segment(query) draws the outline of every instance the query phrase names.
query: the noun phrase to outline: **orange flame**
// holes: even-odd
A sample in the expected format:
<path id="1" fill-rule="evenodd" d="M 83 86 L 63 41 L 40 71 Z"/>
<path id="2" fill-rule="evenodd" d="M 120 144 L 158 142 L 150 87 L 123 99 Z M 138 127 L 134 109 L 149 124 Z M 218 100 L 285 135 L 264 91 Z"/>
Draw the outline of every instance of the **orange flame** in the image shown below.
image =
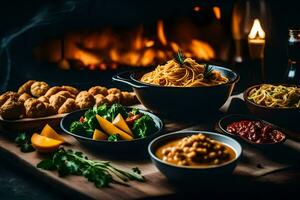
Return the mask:
<path id="1" fill-rule="evenodd" d="M 191 53 L 192 53 L 191 57 L 194 56 L 198 58 L 202 58 L 204 60 L 209 60 L 215 57 L 215 54 L 213 49 L 209 44 L 202 41 L 197 40 L 193 39 L 189 47 L 190 47 Z"/>
<path id="2" fill-rule="evenodd" d="M 221 11 L 220 7 L 216 6 L 214 6 L 213 9 L 213 11 L 215 15 L 216 19 L 220 20 L 221 18 Z"/>
<path id="3" fill-rule="evenodd" d="M 167 45 L 167 41 L 164 30 L 164 24 L 162 20 L 159 20 L 157 23 L 157 33 L 159 41 L 163 44 L 162 45 L 166 46 Z"/>
<path id="4" fill-rule="evenodd" d="M 94 55 L 91 54 L 86 52 L 79 49 L 76 52 L 75 50 L 74 57 L 76 59 L 81 60 L 84 65 L 96 65 L 101 63 L 102 61 L 98 56 Z"/>
<path id="5" fill-rule="evenodd" d="M 152 47 L 154 45 L 154 41 L 152 40 L 148 40 L 150 41 L 146 41 L 145 46 L 148 47 Z"/>
<path id="6" fill-rule="evenodd" d="M 207 43 L 198 39 L 192 38 L 188 40 L 180 41 L 168 40 L 165 29 L 163 20 L 159 20 L 156 25 L 156 36 L 145 37 L 143 26 L 139 27 L 133 32 L 129 32 L 128 35 L 123 35 L 107 29 L 101 32 L 83 33 L 85 34 L 79 32 L 65 35 L 63 53 L 61 53 L 62 48 L 59 40 L 54 43 L 47 43 L 43 46 L 39 46 L 36 50 L 36 56 L 41 60 L 45 60 L 49 62 L 61 63 L 62 68 L 68 69 L 71 60 L 79 61 L 78 65 L 92 70 L 96 69 L 105 70 L 109 68 L 112 69 L 116 69 L 119 65 L 123 65 L 136 67 L 151 66 L 163 63 L 172 58 L 179 49 L 182 49 L 186 56 L 202 60 L 209 60 L 215 58 L 215 53 L 213 48 Z"/>

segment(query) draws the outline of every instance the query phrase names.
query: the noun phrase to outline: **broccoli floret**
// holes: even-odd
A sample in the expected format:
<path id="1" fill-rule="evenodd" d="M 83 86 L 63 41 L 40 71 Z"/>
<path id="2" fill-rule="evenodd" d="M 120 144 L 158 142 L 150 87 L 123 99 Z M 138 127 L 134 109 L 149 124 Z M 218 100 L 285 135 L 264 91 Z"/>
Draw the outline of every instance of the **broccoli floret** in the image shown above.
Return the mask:
<path id="1" fill-rule="evenodd" d="M 113 104 L 109 110 L 107 112 L 107 118 L 109 121 L 113 121 L 113 120 L 119 113 L 121 114 L 123 118 L 127 118 L 128 116 L 128 114 L 125 108 L 120 104 L 116 103 L 117 104 Z"/>
<path id="2" fill-rule="evenodd" d="M 98 107 L 97 106 L 96 112 L 98 115 L 103 116 L 107 114 L 108 108 L 107 104 L 104 104 L 102 105 Z"/>
<path id="3" fill-rule="evenodd" d="M 88 128 L 87 130 L 86 128 L 85 136 L 91 138 L 93 137 L 94 129 L 92 129 Z"/>
<path id="4" fill-rule="evenodd" d="M 96 115 L 96 114 L 93 109 L 90 109 L 86 111 L 84 115 L 84 116 L 86 119 L 87 120 L 88 120 L 92 117 Z"/>
<path id="5" fill-rule="evenodd" d="M 156 125 L 152 118 L 148 115 L 145 115 L 135 121 L 133 125 L 133 129 L 132 129 L 135 136 L 139 138 L 143 138 L 147 136 L 151 133 L 155 132 L 157 129 Z"/>
<path id="6" fill-rule="evenodd" d="M 133 115 L 136 115 L 140 113 L 138 109 L 137 108 L 133 108 L 131 112 Z"/>
<path id="7" fill-rule="evenodd" d="M 95 129 L 90 128 L 89 123 L 88 125 L 88 121 L 86 121 L 82 123 L 78 121 L 74 121 L 70 126 L 70 132 L 87 137 L 92 137 L 94 130 Z"/>
<path id="8" fill-rule="evenodd" d="M 112 134 L 114 135 L 110 135 L 108 138 L 108 141 L 119 141 L 120 139 L 120 135 L 118 134 Z"/>
<path id="9" fill-rule="evenodd" d="M 85 128 L 83 124 L 84 123 L 82 123 L 78 121 L 74 121 L 70 126 L 70 132 L 77 134 L 83 134 L 85 132 Z"/>
<path id="10" fill-rule="evenodd" d="M 95 115 L 91 117 L 90 117 L 87 122 L 88 125 L 90 129 L 94 130 L 95 129 L 99 129 L 99 127 L 100 129 L 99 124 Z"/>

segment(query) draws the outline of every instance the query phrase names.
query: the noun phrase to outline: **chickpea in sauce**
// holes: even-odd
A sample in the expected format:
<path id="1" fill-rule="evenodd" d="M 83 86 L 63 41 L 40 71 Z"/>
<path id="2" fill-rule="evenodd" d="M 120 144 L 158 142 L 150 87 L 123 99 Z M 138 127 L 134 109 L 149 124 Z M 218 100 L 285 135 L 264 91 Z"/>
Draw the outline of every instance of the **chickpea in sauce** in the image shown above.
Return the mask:
<path id="1" fill-rule="evenodd" d="M 166 162 L 182 166 L 208 166 L 219 165 L 234 159 L 236 155 L 233 149 L 228 146 L 221 143 L 215 140 L 211 139 L 203 134 L 199 133 L 199 134 L 186 137 L 179 139 L 174 140 L 169 142 L 158 148 L 156 152 L 156 156 Z"/>

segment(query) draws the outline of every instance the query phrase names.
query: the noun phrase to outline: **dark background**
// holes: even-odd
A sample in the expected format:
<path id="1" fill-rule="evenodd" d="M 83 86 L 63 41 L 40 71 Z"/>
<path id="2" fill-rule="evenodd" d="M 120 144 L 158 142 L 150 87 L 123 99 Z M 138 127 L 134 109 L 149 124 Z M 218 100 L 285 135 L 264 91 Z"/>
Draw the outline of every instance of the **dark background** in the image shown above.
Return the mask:
<path id="1" fill-rule="evenodd" d="M 70 1 L 84 6 L 84 13 L 76 13 L 76 20 L 69 19 L 68 25 L 75 26 L 82 24 L 86 24 L 91 23 L 87 26 L 98 23 L 103 24 L 113 24 L 129 26 L 134 26 L 141 23 L 150 23 L 160 18 L 167 19 L 175 15 L 183 15 L 195 5 L 199 4 L 204 6 L 220 5 L 225 13 L 230 13 L 234 4 L 237 0 L 228 0 L 224 1 L 218 0 L 202 0 L 197 1 L 177 0 L 151 0 L 142 1 L 136 0 L 129 0 L 125 1 L 119 0 L 103 0 L 99 1 L 93 0 L 82 0 L 80 1 Z M 287 67 L 287 50 L 288 28 L 295 28 L 300 27 L 300 21 L 298 15 L 300 8 L 300 3 L 294 0 L 274 1 L 266 0 L 270 12 L 271 24 L 267 33 L 267 40 L 265 54 L 265 65 L 267 69 L 268 82 L 280 82 Z M 54 7 L 68 1 L 57 0 L 53 1 L 39 1 L 35 0 L 21 1 L 12 0 L 0 3 L 0 38 L 21 26 L 25 24 L 46 5 L 51 5 Z M 25 70 L 32 70 L 30 64 L 24 65 L 12 70 L 18 72 L 22 67 L 20 75 L 14 75 L 10 78 L 10 82 L 7 89 L 15 89 L 8 87 L 13 84 L 17 85 L 33 77 L 23 75 Z M 64 28 L 64 23 L 57 23 L 56 22 L 48 24 L 47 35 L 50 31 L 54 33 Z M 227 14 L 225 20 L 222 13 L 222 18 L 229 35 L 231 30 L 231 16 Z M 107 13 L 103 10 L 94 10 L 103 7 L 109 8 L 115 7 L 118 12 L 112 13 Z M 12 55 L 13 62 L 16 62 L 16 59 L 22 59 L 22 55 Z M 59 73 L 60 76 L 65 77 L 74 76 L 71 73 Z M 33 38 L 40 37 L 43 33 L 34 32 Z M 23 40 L 24 45 L 32 41 Z M 227 67 L 234 64 L 231 62 L 227 62 Z M 23 44 L 16 48 L 22 50 Z M 37 74 L 43 73 L 38 70 Z M 23 57 L 26 58 L 25 51 Z M 6 64 L 1 63 L 2 67 Z M 107 77 L 112 75 L 108 73 Z M 43 76 L 37 78 L 43 79 Z"/>
<path id="2" fill-rule="evenodd" d="M 223 23 L 228 35 L 230 35 L 231 27 L 231 11 L 236 0 L 201 0 L 197 1 L 179 0 L 148 0 L 144 1 L 136 0 L 129 0 L 125 1 L 119 0 L 94 0 L 68 1 L 56 0 L 52 1 L 48 0 L 42 1 L 35 0 L 21 1 L 12 0 L 10 1 L 2 1 L 0 4 L 0 38 L 8 35 L 13 31 L 25 24 L 43 8 L 48 4 L 55 8 L 63 3 L 70 2 L 74 2 L 83 8 L 81 13 L 70 13 L 61 17 L 68 22 L 68 26 L 75 27 L 83 24 L 89 26 L 101 24 L 124 26 L 136 26 L 137 24 L 154 22 L 161 18 L 166 20 L 177 15 L 186 15 L 187 12 L 191 12 L 192 7 L 199 4 L 203 7 L 217 5 L 222 6 L 222 13 L 228 13 L 222 16 L 222 23 Z M 266 0 L 270 15 L 271 23 L 268 28 L 267 33 L 267 40 L 265 54 L 265 64 L 267 71 L 267 77 L 269 82 L 281 82 L 287 66 L 287 50 L 288 28 L 295 28 L 300 27 L 300 21 L 298 15 L 300 8 L 300 3 L 295 0 L 274 1 L 270 0 Z M 27 39 L 22 39 L 15 49 L 18 50 L 18 55 L 11 52 L 12 64 L 19 62 L 12 70 L 12 74 L 10 80 L 6 89 L 15 89 L 16 86 L 31 78 L 42 79 L 48 81 L 47 77 L 40 75 L 47 73 L 38 70 L 34 70 L 31 64 L 25 64 L 21 59 L 27 59 L 26 49 L 21 48 L 28 46 L 28 43 L 34 43 L 34 38 L 42 37 L 44 30 L 49 34 L 54 34 L 64 29 L 66 24 L 54 20 L 49 23 L 48 28 L 39 32 L 39 28 L 35 28 L 34 35 L 31 31 L 27 35 L 31 34 L 32 42 Z M 63 81 L 65 77 L 70 77 L 76 75 L 76 72 L 61 73 L 55 70 L 53 73 L 60 76 Z M 0 68 L 0 79 L 5 79 L 1 70 L 6 64 L 0 60 L 1 65 Z M 115 8 L 116 12 L 108 13 L 100 9 L 99 8 L 104 7 L 108 10 Z M 233 66 L 234 62 L 227 62 L 224 66 Z M 111 75 L 109 72 L 105 77 L 108 81 Z M 36 75 L 27 75 L 34 71 L 36 71 Z M 86 73 L 86 77 L 90 77 L 90 74 Z"/>
<path id="3" fill-rule="evenodd" d="M 266 49 L 266 65 L 268 69 L 270 80 L 276 82 L 280 81 L 287 65 L 287 48 L 288 28 L 295 27 L 300 29 L 300 19 L 299 15 L 300 7 L 300 2 L 293 0 L 269 0 L 267 2 L 270 9 L 272 21 L 272 25 L 269 33 L 267 33 L 269 40 Z M 49 191 L 48 187 L 41 185 L 39 181 L 33 179 L 29 176 L 25 175 L 17 169 L 13 169 L 6 165 L 1 159 L 0 172 L 0 199 L 28 199 L 31 195 L 31 199 L 56 199 L 59 195 Z M 47 0 L 28 0 L 24 1 L 10 0 L 0 1 L 0 39 L 25 23 L 46 4 L 58 4 L 62 2 L 58 0 L 53 1 Z M 131 1 L 114 0 L 120 7 L 123 4 L 130 4 L 138 6 L 139 3 L 149 4 L 151 8 L 156 7 L 159 11 L 160 5 L 163 0 L 144 1 L 140 0 Z M 168 6 L 171 5 L 180 11 L 183 1 L 168 0 L 163 4 Z M 224 4 L 225 9 L 231 9 L 234 1 L 232 0 L 224 0 L 218 2 Z M 144 13 L 130 12 L 129 15 L 137 16 L 135 20 L 140 20 L 139 15 L 147 15 Z M 113 13 L 106 19 L 111 20 L 118 19 L 117 13 Z M 209 4 L 211 0 L 202 0 L 201 2 Z M 152 16 L 142 16 L 146 19 L 150 19 Z M 153 12 L 157 12 L 157 10 L 149 10 L 149 13 Z M 168 12 L 171 10 L 167 10 L 164 12 Z"/>

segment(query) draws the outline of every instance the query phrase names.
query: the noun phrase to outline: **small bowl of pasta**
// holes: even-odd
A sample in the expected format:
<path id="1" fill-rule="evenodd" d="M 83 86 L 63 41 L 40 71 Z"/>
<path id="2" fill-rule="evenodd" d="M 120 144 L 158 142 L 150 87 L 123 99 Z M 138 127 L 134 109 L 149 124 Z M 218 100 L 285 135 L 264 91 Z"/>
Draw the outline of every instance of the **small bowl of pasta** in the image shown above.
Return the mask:
<path id="1" fill-rule="evenodd" d="M 223 105 L 231 94 L 236 82 L 239 80 L 239 75 L 233 71 L 227 68 L 213 65 L 199 63 L 191 58 L 184 58 L 182 55 L 178 54 L 178 56 L 155 67 L 136 71 L 123 72 L 114 76 L 113 80 L 124 83 L 132 87 L 141 103 L 148 109 L 155 113 L 174 118 L 191 118 L 195 116 L 199 118 L 199 116 L 205 119 L 212 114 L 218 113 L 218 109 Z"/>
<path id="2" fill-rule="evenodd" d="M 248 108 L 249 112 L 260 117 L 281 125 L 287 126 L 293 129 L 295 128 L 300 129 L 295 122 L 299 121 L 300 115 L 300 86 L 283 84 L 260 84 L 252 86 L 245 90 L 243 96 L 246 104 Z"/>

